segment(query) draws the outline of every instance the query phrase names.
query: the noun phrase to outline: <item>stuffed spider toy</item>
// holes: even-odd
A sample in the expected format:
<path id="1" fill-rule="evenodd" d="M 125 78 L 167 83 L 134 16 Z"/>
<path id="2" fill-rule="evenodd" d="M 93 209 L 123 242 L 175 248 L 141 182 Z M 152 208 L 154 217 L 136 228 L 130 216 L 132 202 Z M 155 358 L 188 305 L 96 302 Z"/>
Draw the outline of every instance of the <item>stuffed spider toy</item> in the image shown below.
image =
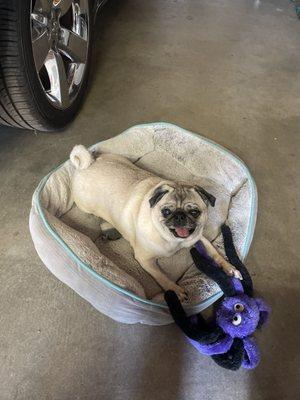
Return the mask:
<path id="1" fill-rule="evenodd" d="M 261 356 L 256 342 L 252 334 L 268 320 L 270 309 L 262 299 L 253 297 L 253 284 L 250 276 L 246 268 L 239 258 L 235 249 L 230 228 L 225 224 L 221 227 L 224 243 L 225 251 L 229 261 L 233 265 L 242 273 L 243 281 L 228 276 L 210 259 L 206 253 L 204 246 L 199 241 L 191 251 L 192 257 L 197 268 L 218 283 L 225 296 L 215 310 L 215 319 L 213 323 L 209 323 L 199 314 L 188 317 L 185 312 L 175 292 L 169 290 L 165 294 L 165 298 L 175 322 L 185 334 L 190 342 L 200 353 L 211 356 L 216 363 L 227 369 L 236 370 L 241 367 L 249 369 L 255 368 L 259 362 Z"/>

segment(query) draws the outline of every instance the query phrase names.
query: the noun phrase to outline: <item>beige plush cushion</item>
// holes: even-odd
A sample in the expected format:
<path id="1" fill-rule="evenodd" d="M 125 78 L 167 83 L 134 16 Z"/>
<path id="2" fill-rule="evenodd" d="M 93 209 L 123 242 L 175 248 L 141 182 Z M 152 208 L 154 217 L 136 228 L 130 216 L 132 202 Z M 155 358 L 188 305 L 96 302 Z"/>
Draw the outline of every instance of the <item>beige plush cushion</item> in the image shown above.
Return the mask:
<path id="1" fill-rule="evenodd" d="M 206 236 L 223 252 L 223 248 L 220 236 L 220 225 L 226 221 L 231 226 L 238 251 L 244 256 L 249 244 L 255 211 L 253 211 L 253 186 L 249 179 L 249 173 L 241 164 L 230 155 L 212 144 L 173 125 L 160 123 L 133 127 L 119 136 L 92 146 L 91 151 L 116 153 L 124 155 L 141 167 L 157 174 L 164 178 L 182 180 L 201 185 L 218 199 L 214 208 L 210 208 Z M 52 227 L 74 253 L 85 263 L 100 275 L 119 286 L 140 297 L 164 303 L 161 289 L 149 274 L 145 272 L 134 259 L 132 250 L 124 238 L 116 241 L 102 241 L 101 236 L 101 220 L 94 216 L 83 213 L 74 204 L 71 192 L 71 183 L 74 169 L 68 160 L 50 176 L 41 193 L 41 203 L 48 221 Z M 218 286 L 197 271 L 187 250 L 183 250 L 168 259 L 160 259 L 159 263 L 168 276 L 185 287 L 189 295 L 189 304 L 198 304 L 220 291 Z"/>

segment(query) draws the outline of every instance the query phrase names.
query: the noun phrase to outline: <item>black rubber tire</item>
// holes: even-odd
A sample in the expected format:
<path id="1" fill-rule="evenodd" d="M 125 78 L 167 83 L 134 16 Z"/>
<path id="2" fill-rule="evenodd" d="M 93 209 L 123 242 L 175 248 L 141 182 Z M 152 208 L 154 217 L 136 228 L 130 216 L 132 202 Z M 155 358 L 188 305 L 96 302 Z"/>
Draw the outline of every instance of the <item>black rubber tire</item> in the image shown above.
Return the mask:
<path id="1" fill-rule="evenodd" d="M 31 0 L 0 0 L 0 124 L 21 128 L 43 131 L 50 131 L 61 128 L 73 120 L 80 107 L 86 90 L 91 61 L 92 39 L 93 30 L 92 25 L 92 13 L 90 8 L 89 17 L 89 34 L 88 57 L 83 79 L 78 95 L 69 108 L 62 110 L 55 108 L 48 100 L 42 88 L 37 74 L 35 69 L 31 43 L 30 20 L 30 10 Z"/>

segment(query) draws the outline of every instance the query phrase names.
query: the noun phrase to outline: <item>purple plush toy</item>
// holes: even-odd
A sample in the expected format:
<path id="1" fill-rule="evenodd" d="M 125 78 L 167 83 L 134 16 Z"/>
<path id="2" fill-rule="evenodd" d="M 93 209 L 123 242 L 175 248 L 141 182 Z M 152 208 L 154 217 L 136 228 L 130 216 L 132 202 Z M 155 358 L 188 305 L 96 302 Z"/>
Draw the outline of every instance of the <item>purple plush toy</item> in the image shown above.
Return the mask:
<path id="1" fill-rule="evenodd" d="M 239 269 L 243 277 L 242 281 L 227 276 L 207 255 L 204 248 L 199 241 L 190 252 L 198 269 L 216 281 L 225 295 L 215 311 L 215 322 L 209 325 L 200 314 L 188 318 L 174 292 L 166 292 L 165 297 L 175 321 L 188 337 L 191 344 L 201 353 L 210 356 L 220 365 L 226 368 L 234 370 L 241 366 L 248 369 L 252 369 L 256 367 L 260 360 L 259 348 L 252 334 L 267 321 L 270 309 L 262 299 L 253 297 L 253 286 L 251 278 L 246 268 L 238 257 L 234 247 L 231 232 L 228 226 L 222 225 L 222 231 L 225 249 L 229 261 Z"/>
<path id="2" fill-rule="evenodd" d="M 224 333 L 223 337 L 215 342 L 210 344 L 203 344 L 189 338 L 189 340 L 196 349 L 202 353 L 208 355 L 223 354 L 228 352 L 232 346 L 235 338 L 242 340 L 245 353 L 243 357 L 241 365 L 245 368 L 251 369 L 256 367 L 260 360 L 260 353 L 256 341 L 252 335 L 258 327 L 267 322 L 269 312 L 269 308 L 262 299 L 249 297 L 244 291 L 241 281 L 235 278 L 231 279 L 236 295 L 224 298 L 221 303 L 215 311 L 215 318 L 216 325 L 220 327 Z"/>

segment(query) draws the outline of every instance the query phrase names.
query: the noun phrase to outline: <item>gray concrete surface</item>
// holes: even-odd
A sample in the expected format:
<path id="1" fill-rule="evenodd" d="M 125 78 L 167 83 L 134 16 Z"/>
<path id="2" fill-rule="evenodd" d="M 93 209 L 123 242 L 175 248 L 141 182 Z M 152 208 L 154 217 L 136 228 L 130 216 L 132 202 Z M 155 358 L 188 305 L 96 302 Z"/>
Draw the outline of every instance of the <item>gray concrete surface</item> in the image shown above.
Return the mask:
<path id="1" fill-rule="evenodd" d="M 294 400 L 299 397 L 300 353 L 299 215 L 300 79 L 300 22 L 296 18 L 293 7 L 287 0 L 265 1 L 114 0 L 108 4 L 99 20 L 99 35 L 95 50 L 94 73 L 90 91 L 79 116 L 74 123 L 62 132 L 43 134 L 1 128 L 0 141 L 0 233 L 1 237 L 0 252 L 0 400 L 6 400 L 95 400 L 153 400 L 174 399 L 257 400 L 282 399 Z M 259 194 L 259 211 L 255 236 L 248 259 L 257 290 L 264 295 L 274 309 L 270 324 L 259 337 L 263 360 L 256 371 L 229 372 L 219 368 L 209 359 L 198 355 L 185 341 L 174 325 L 164 327 L 130 326 L 119 324 L 98 313 L 87 303 L 51 275 L 36 255 L 28 232 L 28 216 L 32 193 L 39 180 L 54 166 L 67 158 L 71 147 L 78 143 L 90 144 L 115 135 L 133 124 L 159 120 L 168 121 L 201 133 L 225 146 L 243 159 L 249 166 L 257 182 Z"/>

